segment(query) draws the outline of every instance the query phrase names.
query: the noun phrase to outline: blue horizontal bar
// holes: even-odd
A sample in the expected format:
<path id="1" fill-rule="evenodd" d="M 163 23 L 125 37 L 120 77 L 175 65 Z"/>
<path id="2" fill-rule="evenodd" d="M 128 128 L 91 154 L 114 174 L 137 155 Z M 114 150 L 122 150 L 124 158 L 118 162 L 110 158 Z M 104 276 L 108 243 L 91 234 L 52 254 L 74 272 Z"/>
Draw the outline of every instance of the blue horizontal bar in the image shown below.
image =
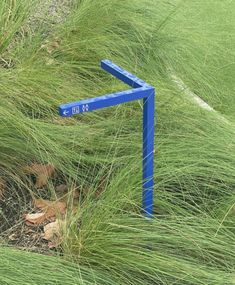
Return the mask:
<path id="1" fill-rule="evenodd" d="M 109 60 L 103 60 L 102 59 L 101 64 L 102 69 L 103 69 L 111 74 L 117 78 L 133 88 L 137 88 L 145 86 L 147 87 L 151 87 L 151 86 L 141 79 L 140 79 L 134 75 L 123 69 Z"/>
<path id="2" fill-rule="evenodd" d="M 70 103 L 60 105 L 59 108 L 59 114 L 63 117 L 69 117 L 81 113 L 93 111 L 99 109 L 117 105 L 120 104 L 132 101 L 141 99 L 146 98 L 154 92 L 154 89 L 150 86 L 146 86 L 135 89 L 133 89 L 115 93 L 110 94 L 102 96 Z"/>

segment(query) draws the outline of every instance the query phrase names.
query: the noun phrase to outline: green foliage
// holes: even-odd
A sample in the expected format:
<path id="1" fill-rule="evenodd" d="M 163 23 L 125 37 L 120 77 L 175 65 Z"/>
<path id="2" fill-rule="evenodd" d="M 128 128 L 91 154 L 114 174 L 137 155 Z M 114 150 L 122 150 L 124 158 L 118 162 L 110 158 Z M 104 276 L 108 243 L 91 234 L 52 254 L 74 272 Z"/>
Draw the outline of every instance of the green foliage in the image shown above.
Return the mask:
<path id="1" fill-rule="evenodd" d="M 75 181 L 91 193 L 80 204 L 76 215 L 67 217 L 69 226 L 65 229 L 63 248 L 65 257 L 51 257 L 29 253 L 2 246 L 0 250 L 0 284 L 186 284 L 235 285 L 234 259 L 234 241 L 235 129 L 233 122 L 234 99 L 233 95 L 234 61 L 233 38 L 234 16 L 233 1 L 193 1 L 113 0 L 75 0 L 72 6 L 72 11 L 64 21 L 54 25 L 43 18 L 37 28 L 28 27 L 35 14 L 36 2 L 18 0 L 14 1 L 0 1 L 0 20 L 2 24 L 0 50 L 1 56 L 8 64 L 0 64 L 0 173 L 7 181 L 17 183 L 19 187 L 25 187 L 27 180 L 22 171 L 23 166 L 34 161 L 45 163 L 50 161 L 69 180 Z M 157 112 L 155 162 L 155 219 L 147 220 L 140 216 L 141 192 L 141 163 L 142 103 L 138 102 L 82 115 L 76 118 L 62 119 L 57 115 L 57 108 L 60 103 L 91 97 L 126 88 L 99 69 L 99 60 L 108 58 L 138 75 L 155 86 L 157 90 Z M 226 116 L 230 117 L 230 122 L 223 121 L 216 113 L 211 113 L 192 103 L 172 80 L 171 75 L 180 77 L 190 89 Z M 107 181 L 99 199 L 94 199 L 93 193 L 97 191 L 99 180 L 105 175 Z"/>

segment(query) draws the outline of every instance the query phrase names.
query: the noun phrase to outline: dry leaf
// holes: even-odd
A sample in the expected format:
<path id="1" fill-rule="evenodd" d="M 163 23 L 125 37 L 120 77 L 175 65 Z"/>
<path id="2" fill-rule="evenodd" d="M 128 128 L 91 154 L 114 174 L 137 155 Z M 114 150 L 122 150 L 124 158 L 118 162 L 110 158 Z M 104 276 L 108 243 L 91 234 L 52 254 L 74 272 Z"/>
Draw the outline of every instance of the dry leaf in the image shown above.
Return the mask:
<path id="1" fill-rule="evenodd" d="M 6 183 L 1 177 L 0 179 L 0 199 L 2 199 L 4 195 L 4 193 L 6 190 Z"/>
<path id="2" fill-rule="evenodd" d="M 44 233 L 43 238 L 47 240 L 52 240 L 53 236 L 55 235 L 59 235 L 60 230 L 60 226 L 58 220 L 54 221 L 56 222 L 52 222 L 44 226 Z"/>
<path id="3" fill-rule="evenodd" d="M 44 227 L 44 233 L 43 237 L 44 239 L 49 241 L 48 246 L 49 244 L 49 248 L 54 248 L 60 245 L 62 241 L 62 237 L 61 230 L 64 223 L 63 221 L 57 219 L 55 222 L 50 223 L 45 226 Z"/>
<path id="4" fill-rule="evenodd" d="M 35 199 L 34 202 L 35 207 L 42 210 L 44 212 L 45 216 L 45 220 L 54 221 L 57 215 L 64 215 L 66 211 L 66 203 L 62 201 L 52 201 L 41 199 Z"/>
<path id="5" fill-rule="evenodd" d="M 40 199 L 35 199 L 34 202 L 35 207 L 43 211 L 38 213 L 32 214 L 26 214 L 25 217 L 26 224 L 29 226 L 37 226 L 45 222 L 46 221 L 55 221 L 56 217 L 56 215 L 64 215 L 66 210 L 66 204 L 65 202 L 57 201 L 52 201 Z"/>
<path id="6" fill-rule="evenodd" d="M 34 214 L 26 214 L 25 217 L 26 224 L 29 226 L 37 226 L 44 222 L 46 219 L 45 213 L 36 213 Z"/>
<path id="7" fill-rule="evenodd" d="M 39 209 L 44 210 L 49 206 L 50 202 L 49 200 L 39 199 L 34 199 L 34 200 L 33 202 L 35 207 Z"/>
<path id="8" fill-rule="evenodd" d="M 32 165 L 24 167 L 24 171 L 29 174 L 33 174 L 36 175 L 36 180 L 35 187 L 37 188 L 41 188 L 47 185 L 48 181 L 48 179 L 52 177 L 55 172 L 55 169 L 53 165 L 52 164 L 48 164 L 46 165 L 34 163 Z"/>
<path id="9" fill-rule="evenodd" d="M 35 207 L 36 207 L 40 209 L 47 213 L 47 216 L 52 215 L 61 214 L 65 214 L 66 208 L 66 203 L 63 201 L 52 201 L 41 199 L 34 199 L 34 203 Z"/>

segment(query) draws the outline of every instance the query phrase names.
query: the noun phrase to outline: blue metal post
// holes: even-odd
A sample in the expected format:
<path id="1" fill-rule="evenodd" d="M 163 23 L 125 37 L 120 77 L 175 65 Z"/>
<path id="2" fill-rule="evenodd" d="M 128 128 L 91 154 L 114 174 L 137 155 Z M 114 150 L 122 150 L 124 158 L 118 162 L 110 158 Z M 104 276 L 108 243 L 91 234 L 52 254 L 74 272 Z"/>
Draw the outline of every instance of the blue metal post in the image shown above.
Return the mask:
<path id="1" fill-rule="evenodd" d="M 155 101 L 155 89 L 150 85 L 108 60 L 103 60 L 101 63 L 101 67 L 106 71 L 110 73 L 120 80 L 132 87 L 133 89 L 105 95 L 98 97 L 60 105 L 59 110 L 60 116 L 67 117 L 82 113 L 112 106 L 136 100 L 143 99 L 143 165 L 143 200 L 142 204 L 145 216 L 149 217 L 153 217 L 153 191 L 154 183 L 153 179 L 154 159 L 154 123 Z"/>
<path id="2" fill-rule="evenodd" d="M 144 211 L 147 216 L 153 215 L 153 194 L 154 181 L 153 177 L 154 173 L 154 134 L 155 100 L 155 90 L 152 90 L 148 97 L 143 99 L 143 195 L 142 206 Z"/>

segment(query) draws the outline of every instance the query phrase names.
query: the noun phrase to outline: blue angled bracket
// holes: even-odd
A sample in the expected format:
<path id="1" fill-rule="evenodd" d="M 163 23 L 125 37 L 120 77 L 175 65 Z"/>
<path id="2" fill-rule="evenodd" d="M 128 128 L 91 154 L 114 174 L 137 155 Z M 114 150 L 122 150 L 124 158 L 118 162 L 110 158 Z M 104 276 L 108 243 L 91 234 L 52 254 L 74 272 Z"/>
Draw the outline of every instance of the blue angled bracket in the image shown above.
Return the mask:
<path id="1" fill-rule="evenodd" d="M 103 60 L 101 63 L 101 67 L 106 71 L 133 88 L 129 90 L 106 95 L 98 97 L 60 105 L 59 110 L 59 114 L 63 117 L 68 117 L 82 113 L 104 108 L 116 105 L 141 99 L 143 99 L 143 199 L 142 205 L 145 215 L 148 217 L 152 217 L 153 213 L 153 192 L 154 182 L 153 178 L 154 160 L 154 129 L 155 95 L 155 90 L 152 86 L 116 65 L 108 60 Z"/>

